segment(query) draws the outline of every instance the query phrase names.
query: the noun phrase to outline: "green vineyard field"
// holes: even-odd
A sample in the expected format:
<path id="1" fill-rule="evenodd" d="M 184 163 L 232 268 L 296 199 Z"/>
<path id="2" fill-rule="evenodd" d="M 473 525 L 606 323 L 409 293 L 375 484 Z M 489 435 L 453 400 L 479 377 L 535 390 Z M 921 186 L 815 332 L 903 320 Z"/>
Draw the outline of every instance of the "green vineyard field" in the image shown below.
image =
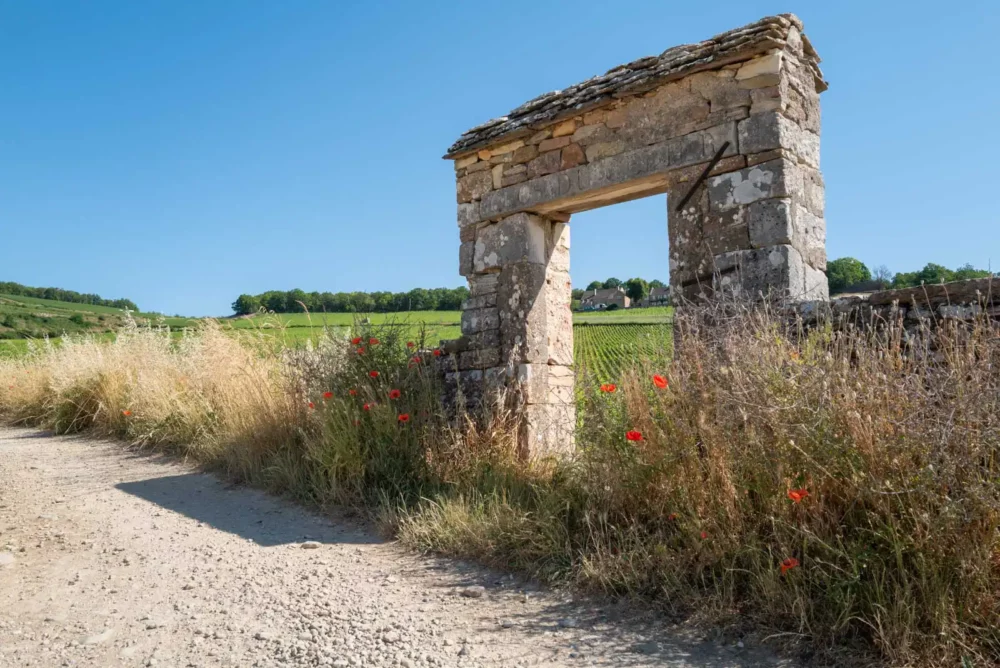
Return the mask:
<path id="1" fill-rule="evenodd" d="M 598 324 L 576 325 L 574 329 L 574 354 L 578 377 L 591 377 L 596 382 L 613 382 L 619 380 L 621 372 L 628 367 L 642 363 L 654 363 L 669 359 L 672 348 L 672 330 L 669 324 L 626 323 L 622 324 Z"/>

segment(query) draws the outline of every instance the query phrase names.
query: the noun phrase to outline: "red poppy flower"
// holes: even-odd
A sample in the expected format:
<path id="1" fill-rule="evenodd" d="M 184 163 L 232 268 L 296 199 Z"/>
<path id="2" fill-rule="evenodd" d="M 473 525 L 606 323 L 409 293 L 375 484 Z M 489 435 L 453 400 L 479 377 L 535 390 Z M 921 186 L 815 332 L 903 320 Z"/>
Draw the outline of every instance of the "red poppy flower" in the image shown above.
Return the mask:
<path id="1" fill-rule="evenodd" d="M 369 345 L 376 345 L 380 343 L 379 339 L 373 337 L 369 339 Z"/>
<path id="2" fill-rule="evenodd" d="M 418 356 L 414 356 L 411 361 L 415 364 L 420 364 L 421 360 L 422 359 Z"/>
<path id="3" fill-rule="evenodd" d="M 357 354 L 362 355 L 365 353 L 365 348 L 363 347 L 359 347 L 356 351 Z"/>
<path id="4" fill-rule="evenodd" d="M 371 404 L 365 403 L 363 406 L 363 410 L 368 411 L 370 411 L 371 407 Z"/>
<path id="5" fill-rule="evenodd" d="M 357 391 L 354 389 L 350 389 L 349 391 L 349 395 L 351 396 L 355 396 L 357 395 Z"/>
<path id="6" fill-rule="evenodd" d="M 653 382 L 658 388 L 663 389 L 667 387 L 668 383 L 665 377 L 664 377 L 655 373 L 652 377 Z"/>
<path id="7" fill-rule="evenodd" d="M 373 370 L 369 372 L 369 376 L 372 378 L 375 378 L 379 376 L 379 372 L 375 370 Z"/>
<path id="8" fill-rule="evenodd" d="M 398 421 L 404 423 L 409 421 L 411 416 L 407 413 L 403 413 L 398 415 Z"/>
<path id="9" fill-rule="evenodd" d="M 329 391 L 323 393 L 323 397 L 325 401 L 333 397 L 333 392 Z"/>
<path id="10" fill-rule="evenodd" d="M 409 348 L 413 348 L 415 347 L 415 343 L 412 341 L 408 341 L 406 345 Z"/>
<path id="11" fill-rule="evenodd" d="M 394 389 L 390 390 L 389 395 L 388 395 L 390 399 L 396 399 L 400 398 L 401 394 L 401 391 L 397 389 Z"/>
<path id="12" fill-rule="evenodd" d="M 783 575 L 788 571 L 800 565 L 798 560 L 793 557 L 789 557 L 782 561 L 780 567 L 780 571 Z"/>
<path id="13" fill-rule="evenodd" d="M 600 386 L 600 391 L 607 393 L 613 393 L 616 391 L 617 387 L 615 384 L 607 383 Z"/>
<path id="14" fill-rule="evenodd" d="M 804 487 L 800 489 L 792 489 L 788 490 L 787 495 L 789 499 L 795 503 L 799 503 L 810 494 Z"/>
<path id="15" fill-rule="evenodd" d="M 703 540 L 708 538 L 708 533 L 704 531 L 702 531 L 700 535 L 701 539 L 703 539 Z"/>
<path id="16" fill-rule="evenodd" d="M 441 355 L 442 354 L 440 349 L 436 349 L 433 351 L 433 355 L 436 357 L 440 357 Z"/>
<path id="17" fill-rule="evenodd" d="M 315 407 L 314 402 L 310 402 L 309 401 L 308 406 L 310 409 L 314 409 Z"/>
<path id="18" fill-rule="evenodd" d="M 677 519 L 677 515 L 676 513 L 672 513 L 668 515 L 668 520 L 673 521 L 674 521 Z"/>
<path id="19" fill-rule="evenodd" d="M 357 345 L 361 343 L 362 339 L 360 336 L 358 337 L 354 337 L 351 341 L 352 345 Z"/>
<path id="20" fill-rule="evenodd" d="M 122 415 L 127 417 L 132 415 L 132 413 L 131 411 L 126 409 L 127 410 L 122 410 Z"/>
<path id="21" fill-rule="evenodd" d="M 642 436 L 641 432 L 635 430 L 631 430 L 626 433 L 626 439 L 630 441 L 641 441 L 643 437 Z"/>

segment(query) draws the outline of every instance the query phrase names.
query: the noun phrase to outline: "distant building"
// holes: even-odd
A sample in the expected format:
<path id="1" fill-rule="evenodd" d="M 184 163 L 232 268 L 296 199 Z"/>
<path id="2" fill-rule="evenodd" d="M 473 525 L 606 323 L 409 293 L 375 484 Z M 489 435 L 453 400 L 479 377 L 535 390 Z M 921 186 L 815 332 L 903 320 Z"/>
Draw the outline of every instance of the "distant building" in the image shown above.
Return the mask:
<path id="1" fill-rule="evenodd" d="M 670 286 L 651 288 L 649 294 L 643 299 L 637 302 L 635 306 L 639 307 L 662 306 L 670 305 Z"/>
<path id="2" fill-rule="evenodd" d="M 616 288 L 589 290 L 585 292 L 580 301 L 580 306 L 581 310 L 605 310 L 614 305 L 621 309 L 629 308 L 631 301 L 621 286 Z"/>

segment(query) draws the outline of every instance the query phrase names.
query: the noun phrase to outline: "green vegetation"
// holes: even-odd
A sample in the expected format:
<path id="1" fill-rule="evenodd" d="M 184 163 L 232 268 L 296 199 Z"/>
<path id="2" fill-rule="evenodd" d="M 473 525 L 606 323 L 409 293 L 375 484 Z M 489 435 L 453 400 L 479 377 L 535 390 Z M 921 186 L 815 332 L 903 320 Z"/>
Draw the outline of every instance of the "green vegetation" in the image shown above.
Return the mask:
<path id="1" fill-rule="evenodd" d="M 344 313 L 393 312 L 435 310 L 447 311 L 460 309 L 462 303 L 468 296 L 468 290 L 465 286 L 453 289 L 443 288 L 430 289 L 418 288 L 405 292 L 396 293 L 388 292 L 359 292 L 345 293 L 313 292 L 307 293 L 298 289 L 286 291 L 270 291 L 257 295 L 241 294 L 231 306 L 236 315 L 249 315 L 263 310 L 275 313 L 300 313 L 307 312 Z"/>
<path id="2" fill-rule="evenodd" d="M 574 359 L 579 377 L 599 382 L 619 381 L 626 370 L 634 366 L 636 360 L 646 360 L 652 363 L 664 364 L 671 358 L 672 330 L 670 325 L 621 323 L 611 321 L 614 324 L 582 324 L 574 326 Z"/>
<path id="3" fill-rule="evenodd" d="M 919 271 L 892 274 L 888 268 L 883 265 L 872 271 L 863 263 L 855 258 L 845 257 L 828 262 L 827 273 L 831 295 L 847 292 L 862 292 L 892 288 L 897 289 L 979 278 L 987 278 L 1000 275 L 994 274 L 987 270 L 975 269 L 970 263 L 953 270 L 938 264 L 929 263 Z"/>
<path id="4" fill-rule="evenodd" d="M 158 329 L 129 329 L 106 346 L 75 338 L 14 361 L 0 361 L 0 420 L 70 432 L 87 430 L 181 453 L 233 478 L 316 504 L 342 503 L 368 508 L 406 545 L 521 571 L 529 576 L 612 594 L 647 598 L 675 615 L 734 626 L 736 633 L 790 641 L 824 665 L 997 665 L 1000 655 L 999 489 L 996 463 L 1000 457 L 1000 340 L 984 321 L 966 331 L 940 329 L 934 342 L 938 355 L 911 355 L 898 322 L 879 332 L 822 330 L 791 340 L 766 312 L 690 312 L 684 323 L 684 355 L 668 363 L 623 340 L 630 328 L 608 315 L 606 324 L 579 328 L 602 362 L 611 350 L 634 350 L 637 357 L 613 359 L 620 378 L 614 389 L 586 379 L 579 383 L 575 458 L 527 461 L 518 456 L 516 404 L 502 403 L 456 417 L 440 407 L 441 386 L 428 356 L 415 363 L 400 326 L 361 325 L 352 333 L 381 340 L 360 355 L 344 336 L 331 337 L 311 351 L 280 351 L 251 329 L 223 329 L 212 322 L 176 341 Z M 927 349 L 924 331 L 906 333 L 916 350 Z"/>
<path id="5" fill-rule="evenodd" d="M 127 299 L 105 299 L 95 294 L 84 294 L 73 291 L 50 287 L 46 288 L 38 288 L 26 286 L 13 282 L 0 282 L 0 294 L 14 296 L 31 297 L 60 302 L 108 307 L 115 309 L 126 309 L 134 311 L 139 310 L 135 303 Z"/>

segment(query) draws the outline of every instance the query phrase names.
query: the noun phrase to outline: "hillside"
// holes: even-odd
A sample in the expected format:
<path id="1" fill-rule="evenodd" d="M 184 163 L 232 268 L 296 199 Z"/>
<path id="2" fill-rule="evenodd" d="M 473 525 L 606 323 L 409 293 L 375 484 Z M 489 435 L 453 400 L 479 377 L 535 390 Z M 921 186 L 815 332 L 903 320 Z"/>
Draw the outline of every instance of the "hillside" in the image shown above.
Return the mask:
<path id="1" fill-rule="evenodd" d="M 121 328 L 126 321 L 126 311 L 117 308 L 83 303 L 67 302 L 18 295 L 0 294 L 0 354 L 23 350 L 28 339 L 58 338 L 65 334 L 109 334 Z M 133 317 L 141 324 L 161 322 L 174 327 L 182 327 L 194 322 L 186 318 L 166 318 L 154 313 L 134 313 Z"/>

